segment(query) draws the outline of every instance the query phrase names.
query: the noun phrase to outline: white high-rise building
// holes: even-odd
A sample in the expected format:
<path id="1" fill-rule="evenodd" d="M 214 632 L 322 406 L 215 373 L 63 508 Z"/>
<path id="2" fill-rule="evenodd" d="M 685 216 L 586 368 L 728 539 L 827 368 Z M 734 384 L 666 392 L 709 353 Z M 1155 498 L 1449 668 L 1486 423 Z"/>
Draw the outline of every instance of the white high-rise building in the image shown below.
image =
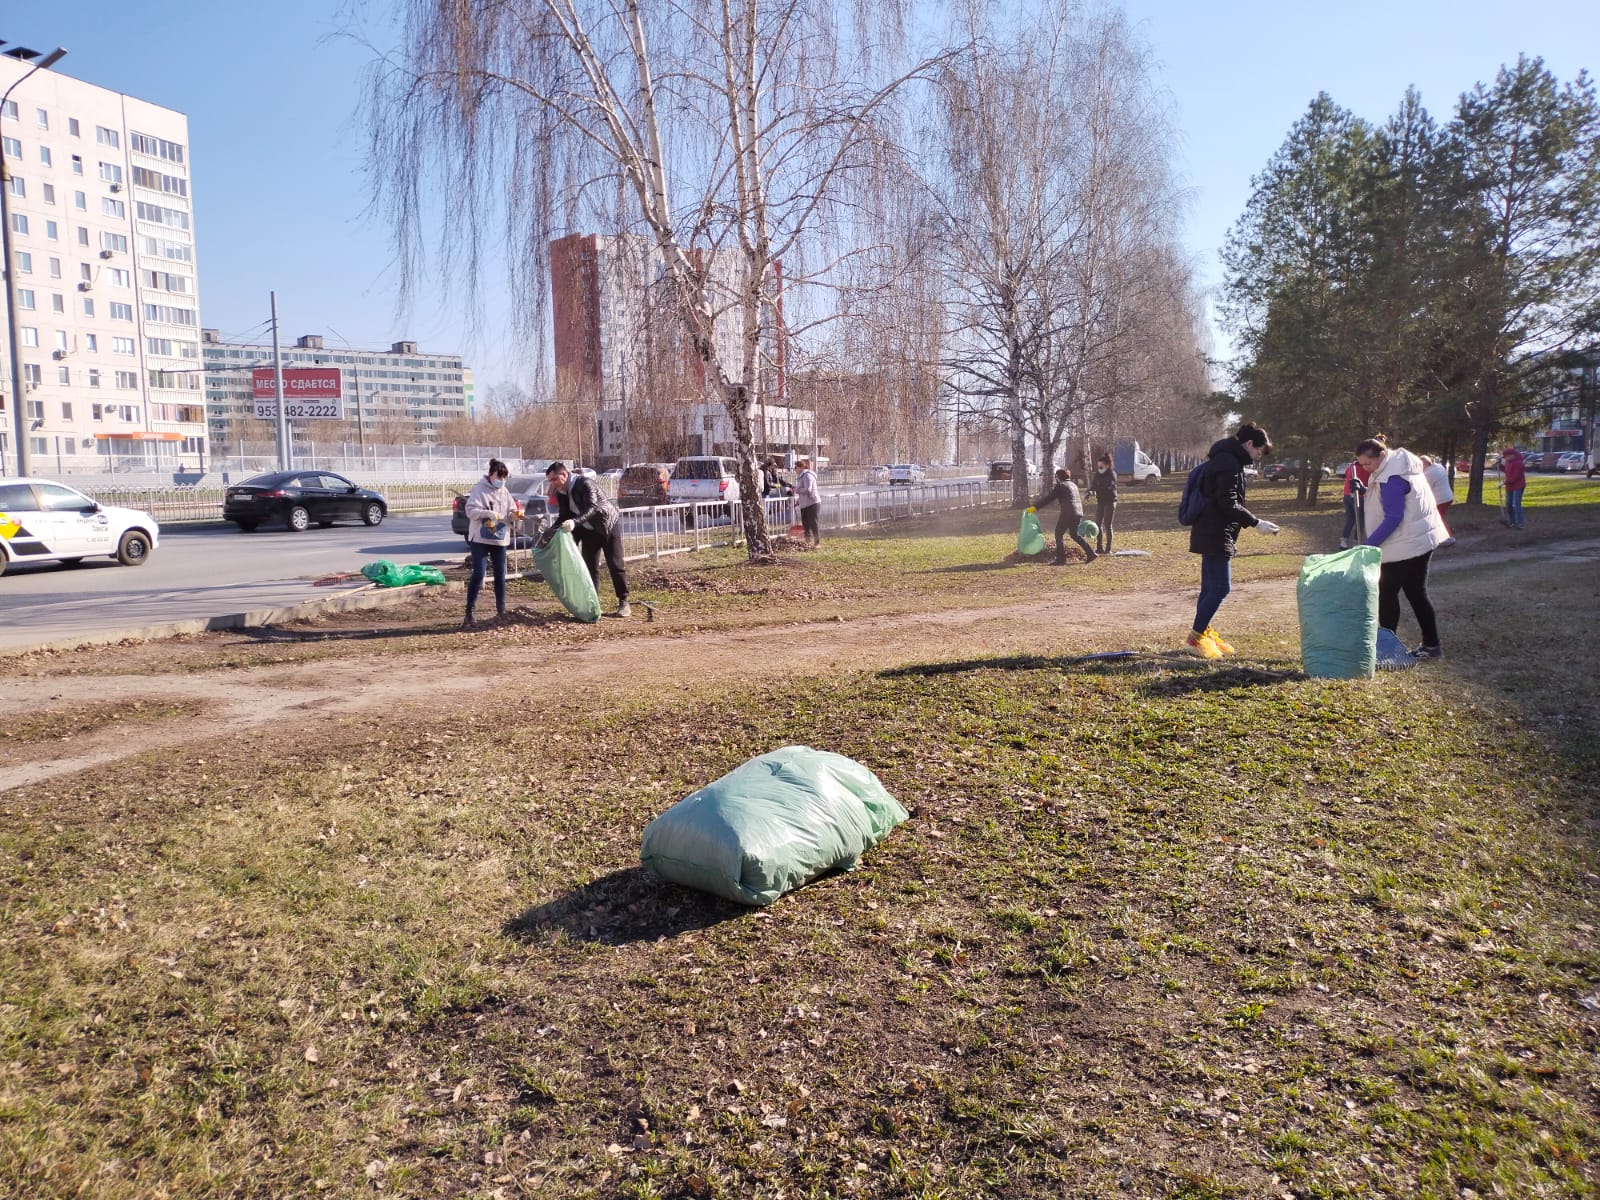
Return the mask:
<path id="1" fill-rule="evenodd" d="M 39 70 L 14 90 L 0 115 L 0 133 L 10 184 L 9 200 L 30 468 L 35 475 L 168 470 L 202 465 L 206 451 L 206 421 L 187 119 L 184 114 L 49 70 Z M 0 438 L 6 470 L 13 470 L 10 361 L 0 373 L 6 407 Z M 0 56 L 0 93 L 29 70 L 26 63 Z"/>

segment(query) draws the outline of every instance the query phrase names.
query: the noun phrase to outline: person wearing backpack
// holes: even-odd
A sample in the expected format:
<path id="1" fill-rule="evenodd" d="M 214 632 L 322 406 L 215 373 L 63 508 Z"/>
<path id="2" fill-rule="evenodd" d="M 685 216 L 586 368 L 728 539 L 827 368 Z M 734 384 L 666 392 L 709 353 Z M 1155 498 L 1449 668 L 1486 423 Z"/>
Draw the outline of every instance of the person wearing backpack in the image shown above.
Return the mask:
<path id="1" fill-rule="evenodd" d="M 1080 493 L 1067 468 L 1060 468 L 1055 473 L 1055 480 L 1053 488 L 1033 503 L 1035 509 L 1054 503 L 1059 503 L 1059 514 L 1055 529 L 1056 556 L 1052 565 L 1063 565 L 1068 561 L 1064 539 L 1068 534 L 1084 553 L 1086 562 L 1093 562 L 1098 554 L 1077 531 L 1084 517 Z"/>
<path id="2" fill-rule="evenodd" d="M 1272 535 L 1280 531 L 1276 524 L 1256 517 L 1246 507 L 1245 467 L 1257 463 L 1272 450 L 1267 432 L 1249 422 L 1241 424 L 1234 435 L 1220 440 L 1211 447 L 1207 460 L 1189 473 L 1180 505 L 1179 522 L 1190 526 L 1190 552 L 1201 556 L 1201 580 L 1194 625 L 1186 640 L 1186 647 L 1201 658 L 1216 659 L 1234 652 L 1234 648 L 1219 636 L 1210 623 L 1231 589 L 1231 558 L 1235 555 L 1238 535 L 1243 527 L 1251 527 Z"/>

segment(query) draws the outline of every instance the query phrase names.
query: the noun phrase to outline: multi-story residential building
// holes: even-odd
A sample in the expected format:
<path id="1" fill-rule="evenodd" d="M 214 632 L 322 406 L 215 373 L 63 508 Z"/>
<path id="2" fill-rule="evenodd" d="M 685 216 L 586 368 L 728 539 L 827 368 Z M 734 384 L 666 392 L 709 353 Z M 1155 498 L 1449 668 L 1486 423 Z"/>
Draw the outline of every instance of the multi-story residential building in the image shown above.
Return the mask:
<path id="1" fill-rule="evenodd" d="M 46 69 L 18 85 L 0 113 L 0 134 L 10 182 L 9 204 L 28 446 L 35 474 L 61 474 L 172 469 L 187 457 L 198 464 L 206 452 L 206 423 L 200 369 L 199 309 L 187 118 L 181 113 Z M 29 71 L 28 63 L 0 56 L 0 93 Z M 11 470 L 13 418 L 8 407 L 0 428 L 1 457 Z M 11 403 L 9 362 L 1 373 L 7 406 Z"/>
<path id="2" fill-rule="evenodd" d="M 708 397 L 705 365 L 689 346 L 660 253 L 651 241 L 636 235 L 573 234 L 550 243 L 556 402 L 581 406 L 594 414 L 600 460 L 638 459 L 661 451 L 639 432 L 648 426 L 681 429 L 690 406 Z M 744 311 L 739 303 L 745 261 L 738 252 L 693 250 L 690 258 L 707 276 L 707 289 L 714 313 L 713 340 L 724 369 L 737 376 L 742 359 Z M 785 344 L 782 319 L 781 268 L 769 283 L 770 299 L 763 312 L 759 387 L 768 404 L 783 405 Z M 670 420 L 661 416 L 669 406 L 675 409 Z"/>
<path id="3" fill-rule="evenodd" d="M 442 424 L 474 416 L 473 376 L 459 355 L 420 353 L 416 342 L 396 341 L 386 350 L 362 350 L 344 346 L 326 347 L 321 336 L 310 333 L 281 348 L 284 367 L 335 367 L 341 371 L 343 420 L 311 420 L 291 422 L 294 443 L 348 443 L 352 445 L 437 444 Z M 275 441 L 274 421 L 255 418 L 251 369 L 272 366 L 272 345 L 224 342 L 216 329 L 203 329 L 201 341 L 205 367 L 205 391 L 212 444 L 219 455 L 266 453 Z"/>

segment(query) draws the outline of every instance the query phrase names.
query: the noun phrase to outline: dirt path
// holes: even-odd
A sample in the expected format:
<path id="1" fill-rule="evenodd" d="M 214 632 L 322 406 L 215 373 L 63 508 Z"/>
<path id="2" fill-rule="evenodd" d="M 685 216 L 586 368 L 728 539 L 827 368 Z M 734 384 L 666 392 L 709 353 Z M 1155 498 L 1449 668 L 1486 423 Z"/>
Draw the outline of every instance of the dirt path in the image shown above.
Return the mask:
<path id="1" fill-rule="evenodd" d="M 1192 592 L 1138 591 L 1111 597 L 1060 596 L 1019 604 L 757 627 L 745 630 L 639 636 L 560 646 L 463 646 L 376 663 L 360 655 L 305 664 L 134 676 L 83 675 L 0 680 L 0 724 L 11 715 L 55 706 L 175 698 L 204 701 L 206 712 L 164 724 L 76 731 L 69 742 L 21 743 L 0 759 L 0 791 L 102 766 L 136 754 L 207 743 L 264 726 L 303 737 L 335 711 L 341 718 L 375 712 L 400 713 L 422 705 L 436 721 L 441 708 L 461 703 L 492 679 L 504 699 L 531 704 L 548 685 L 656 689 L 843 673 L 968 656 L 1158 647 L 1170 650 L 1190 619 Z M 1281 618 L 1294 607 L 1293 580 L 1275 580 L 1237 586 L 1230 600 L 1241 626 Z"/>

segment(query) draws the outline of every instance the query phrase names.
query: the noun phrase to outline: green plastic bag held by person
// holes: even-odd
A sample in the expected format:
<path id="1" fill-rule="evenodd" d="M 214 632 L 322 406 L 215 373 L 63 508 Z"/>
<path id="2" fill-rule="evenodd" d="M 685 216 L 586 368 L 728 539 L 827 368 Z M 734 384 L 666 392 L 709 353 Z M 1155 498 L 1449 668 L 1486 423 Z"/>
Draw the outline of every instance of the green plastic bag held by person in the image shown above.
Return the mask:
<path id="1" fill-rule="evenodd" d="M 1085 518 L 1080 521 L 1077 532 L 1078 536 L 1085 540 L 1098 538 L 1100 530 L 1096 522 L 1089 518 Z"/>
<path id="2" fill-rule="evenodd" d="M 1382 552 L 1376 547 L 1360 546 L 1338 553 L 1308 556 L 1296 584 L 1303 668 L 1308 676 L 1341 679 L 1369 678 L 1374 674 L 1378 633 L 1378 583 Z"/>
<path id="3" fill-rule="evenodd" d="M 1017 552 L 1019 556 L 1028 557 L 1042 554 L 1046 548 L 1046 539 L 1034 508 L 1030 506 L 1022 514 L 1017 543 Z"/>
<path id="4" fill-rule="evenodd" d="M 854 869 L 859 857 L 909 816 L 867 767 L 845 756 L 796 745 L 775 750 L 747 762 L 659 814 L 643 831 L 640 854 L 643 865 L 657 877 L 752 906 L 763 906 L 831 871 Z"/>
<path id="5" fill-rule="evenodd" d="M 571 534 L 557 527 L 546 544 L 534 543 L 532 557 L 541 574 L 561 603 L 574 618 L 586 623 L 598 622 L 601 614 L 600 602 L 595 587 Z"/>
<path id="6" fill-rule="evenodd" d="M 398 587 L 419 584 L 444 584 L 446 579 L 442 571 L 437 567 L 415 564 L 400 566 L 388 560 L 378 560 L 362 567 L 361 574 L 375 585 L 382 587 Z"/>

